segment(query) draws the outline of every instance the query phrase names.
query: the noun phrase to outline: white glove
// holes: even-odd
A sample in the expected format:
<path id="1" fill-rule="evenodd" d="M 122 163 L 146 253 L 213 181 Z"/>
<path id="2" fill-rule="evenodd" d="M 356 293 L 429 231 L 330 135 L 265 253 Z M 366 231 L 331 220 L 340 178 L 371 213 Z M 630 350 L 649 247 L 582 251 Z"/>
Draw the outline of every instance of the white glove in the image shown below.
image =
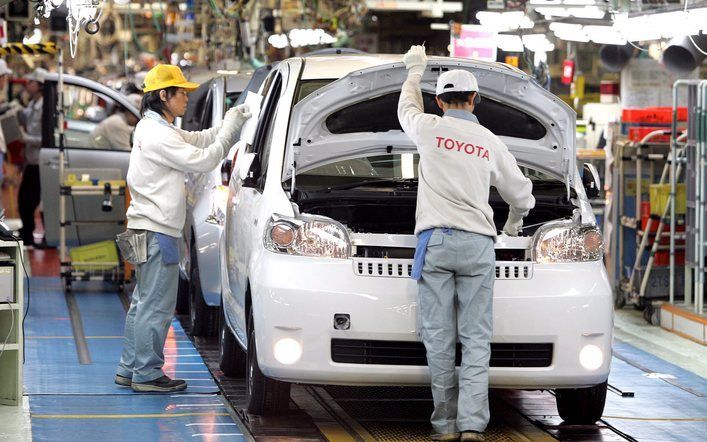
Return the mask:
<path id="1" fill-rule="evenodd" d="M 516 209 L 510 206 L 508 218 L 503 228 L 503 232 L 510 236 L 517 236 L 522 229 L 523 223 L 523 218 L 528 215 L 529 211 L 524 211 L 520 212 Z"/>
<path id="2" fill-rule="evenodd" d="M 248 105 L 242 104 L 233 108 L 232 108 L 227 111 L 224 117 L 222 128 L 233 134 L 237 133 L 241 129 L 243 125 L 252 115 L 249 110 Z"/>
<path id="3" fill-rule="evenodd" d="M 523 218 L 515 219 L 510 215 L 503 228 L 503 233 L 509 236 L 517 236 L 522 228 L 523 224 Z"/>
<path id="4" fill-rule="evenodd" d="M 418 45 L 413 45 L 405 55 L 403 59 L 404 63 L 410 74 L 418 74 L 422 76 L 426 68 L 427 62 L 427 58 L 424 46 Z"/>

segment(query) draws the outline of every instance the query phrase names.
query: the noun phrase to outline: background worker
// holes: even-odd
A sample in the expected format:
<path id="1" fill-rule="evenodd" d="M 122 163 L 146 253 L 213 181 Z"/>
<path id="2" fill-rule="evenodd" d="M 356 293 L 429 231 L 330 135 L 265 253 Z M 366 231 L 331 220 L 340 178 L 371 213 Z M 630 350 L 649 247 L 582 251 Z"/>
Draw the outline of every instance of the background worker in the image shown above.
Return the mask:
<path id="1" fill-rule="evenodd" d="M 163 349 L 170 323 L 176 307 L 179 253 L 177 241 L 184 226 L 186 209 L 184 180 L 187 172 L 207 172 L 212 170 L 224 159 L 239 136 L 241 127 L 250 116 L 244 104 L 228 111 L 221 126 L 199 132 L 184 131 L 173 125 L 175 118 L 185 115 L 188 99 L 187 93 L 196 89 L 200 85 L 186 81 L 178 66 L 159 64 L 146 75 L 141 110 L 142 119 L 136 126 L 127 177 L 127 182 L 132 199 L 126 214 L 128 233 L 137 241 L 143 241 L 144 258 L 137 252 L 136 285 L 126 320 L 122 354 L 115 379 L 116 383 L 141 392 L 166 392 L 183 390 L 187 386 L 185 380 L 171 379 L 163 373 L 164 358 Z"/>
<path id="2" fill-rule="evenodd" d="M 104 149 L 125 150 L 130 150 L 132 133 L 139 120 L 135 116 L 131 111 L 119 105 L 119 108 L 110 116 L 99 123 L 90 134 L 93 147 Z M 126 97 L 139 109 L 141 105 L 142 96 L 138 94 L 131 94 Z"/>
<path id="3" fill-rule="evenodd" d="M 0 59 L 0 103 L 4 103 L 5 92 L 8 80 L 14 71 L 8 68 L 6 61 L 4 59 Z M 7 153 L 7 143 L 2 129 L 0 127 L 0 191 L 4 180 L 4 159 Z M 3 207 L 1 197 L 0 200 L 0 212 L 2 212 Z M 0 110 L 0 114 L 5 111 Z"/>
<path id="4" fill-rule="evenodd" d="M 503 231 L 509 235 L 517 235 L 522 227 L 522 219 L 535 204 L 531 181 L 524 176 L 505 144 L 496 136 L 478 123 L 472 112 L 480 99 L 476 78 L 465 70 L 452 70 L 439 75 L 436 87 L 436 102 L 444 112 L 444 117 L 424 113 L 420 83 L 427 64 L 424 46 L 413 46 L 403 58 L 409 75 L 403 85 L 398 107 L 398 115 L 402 128 L 416 145 L 420 156 L 415 233 L 418 237 L 413 274 L 418 283 L 422 339 L 427 351 L 434 405 L 431 421 L 434 440 L 484 441 L 483 434 L 489 420 L 488 391 L 488 375 L 492 329 L 492 298 L 495 275 L 494 243 L 497 233 L 489 201 L 489 187 L 494 186 L 511 208 Z M 462 358 L 458 383 L 455 369 L 455 351 L 457 336 L 462 345 Z"/>
<path id="5" fill-rule="evenodd" d="M 22 226 L 19 231 L 20 237 L 26 246 L 34 245 L 39 246 L 41 244 L 35 244 L 33 234 L 35 227 L 35 221 L 34 214 L 41 201 L 41 192 L 39 168 L 39 160 L 41 148 L 42 134 L 43 92 L 44 75 L 45 70 L 38 68 L 32 73 L 24 77 L 27 81 L 26 90 L 30 98 L 30 102 L 22 112 L 22 117 L 25 163 L 22 175 L 22 180 L 18 192 L 18 205 Z"/>

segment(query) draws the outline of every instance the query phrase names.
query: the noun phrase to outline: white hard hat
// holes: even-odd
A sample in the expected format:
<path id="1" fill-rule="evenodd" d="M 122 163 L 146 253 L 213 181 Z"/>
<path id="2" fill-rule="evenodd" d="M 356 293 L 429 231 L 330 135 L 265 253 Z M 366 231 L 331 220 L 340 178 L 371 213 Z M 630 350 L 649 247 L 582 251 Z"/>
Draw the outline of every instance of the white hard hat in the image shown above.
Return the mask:
<path id="1" fill-rule="evenodd" d="M 444 72 L 439 77 L 436 86 L 436 95 L 438 96 L 447 92 L 478 92 L 479 90 L 477 80 L 473 74 L 464 70 L 457 69 Z"/>
<path id="2" fill-rule="evenodd" d="M 4 59 L 0 59 L 0 75 L 12 75 L 13 71 L 12 70 L 8 68 L 6 61 Z"/>

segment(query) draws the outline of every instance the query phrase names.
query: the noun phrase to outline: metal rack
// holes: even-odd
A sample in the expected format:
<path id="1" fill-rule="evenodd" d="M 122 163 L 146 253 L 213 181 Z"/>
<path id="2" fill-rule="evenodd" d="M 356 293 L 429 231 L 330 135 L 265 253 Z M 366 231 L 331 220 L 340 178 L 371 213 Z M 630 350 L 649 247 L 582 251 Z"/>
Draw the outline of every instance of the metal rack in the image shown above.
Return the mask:
<path id="1" fill-rule="evenodd" d="M 657 316 L 651 300 L 661 298 L 668 298 L 669 292 L 662 291 L 660 273 L 668 272 L 668 266 L 656 266 L 654 259 L 657 252 L 671 248 L 660 244 L 661 239 L 671 237 L 676 228 L 674 212 L 668 224 L 669 211 L 667 205 L 661 216 L 651 215 L 643 230 L 641 215 L 645 175 L 649 175 L 648 182 L 666 183 L 669 175 L 670 165 L 676 163 L 672 160 L 680 151 L 671 152 L 670 147 L 667 143 L 654 141 L 658 137 L 672 134 L 672 130 L 657 130 L 648 134 L 638 142 L 620 138 L 614 145 L 614 155 L 618 164 L 613 170 L 614 194 L 615 208 L 613 212 L 613 225 L 616 226 L 613 233 L 614 255 L 616 259 L 614 266 L 614 277 L 617 308 L 627 304 L 633 304 L 636 308 L 644 311 L 644 317 L 650 322 L 657 322 Z M 656 221 L 658 225 L 653 243 L 648 252 L 649 239 L 652 235 L 651 229 Z M 629 187 L 635 189 L 635 204 L 626 203 L 631 196 L 628 191 Z M 631 181 L 628 177 L 635 172 L 635 186 L 630 186 Z M 669 223 L 672 230 L 665 232 L 664 230 Z M 658 180 L 657 172 L 662 166 L 662 172 Z M 673 253 L 679 248 L 673 244 Z M 627 247 L 636 252 L 628 253 Z M 676 138 L 677 145 L 680 138 Z"/>
<path id="2" fill-rule="evenodd" d="M 24 340 L 22 323 L 24 315 L 24 277 L 23 260 L 21 256 L 23 252 L 23 246 L 21 242 L 7 241 L 0 240 L 0 263 L 4 269 L 12 268 L 12 283 L 0 285 L 0 293 L 6 300 L 9 296 L 10 301 L 0 303 L 0 405 L 22 405 L 23 377 L 23 362 Z"/>
<path id="3" fill-rule="evenodd" d="M 685 155 L 678 164 L 672 164 L 670 177 L 671 193 L 670 201 L 671 227 L 674 227 L 676 186 L 679 179 L 679 169 L 683 164 L 686 169 L 687 199 L 686 222 L 686 248 L 684 302 L 685 306 L 691 307 L 695 313 L 702 314 L 704 310 L 705 280 L 705 256 L 707 252 L 705 233 L 707 214 L 707 80 L 679 80 L 674 83 L 673 92 L 673 129 L 676 129 L 679 97 L 679 93 L 682 88 L 687 88 L 688 114 L 687 139 L 684 145 Z M 669 303 L 675 304 L 677 288 L 675 284 L 677 268 L 675 262 L 676 241 L 678 238 L 673 234 L 670 238 L 670 286 Z M 678 138 L 671 135 L 671 154 L 675 155 L 681 147 Z"/>
<path id="4" fill-rule="evenodd" d="M 59 180 L 60 194 L 59 208 L 60 230 L 60 254 L 61 276 L 65 291 L 71 291 L 73 281 L 104 281 L 117 283 L 121 292 L 124 288 L 125 278 L 124 264 L 119 258 L 117 262 L 105 262 L 75 263 L 67 256 L 66 229 L 71 226 L 103 224 L 116 224 L 123 225 L 125 221 L 74 220 L 68 222 L 66 214 L 67 197 L 79 197 L 108 195 L 109 197 L 118 196 L 126 197 L 126 185 L 111 186 L 107 188 L 102 184 L 67 184 L 66 179 L 69 171 L 65 166 L 65 139 L 63 77 L 63 53 L 60 49 L 58 59 L 58 83 L 57 120 L 59 139 Z"/>

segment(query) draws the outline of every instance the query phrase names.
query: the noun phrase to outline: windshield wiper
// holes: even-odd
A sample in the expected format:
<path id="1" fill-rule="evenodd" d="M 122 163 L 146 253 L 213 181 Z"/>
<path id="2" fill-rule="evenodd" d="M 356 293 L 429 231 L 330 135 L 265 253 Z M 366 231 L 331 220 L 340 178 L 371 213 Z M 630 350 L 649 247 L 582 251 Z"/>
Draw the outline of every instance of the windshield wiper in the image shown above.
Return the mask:
<path id="1" fill-rule="evenodd" d="M 346 190 L 365 186 L 385 184 L 395 185 L 397 187 L 405 187 L 413 185 L 417 185 L 417 178 L 391 178 L 387 179 L 374 179 L 366 180 L 335 186 L 330 186 L 321 190 L 327 192 L 339 190 Z"/>

